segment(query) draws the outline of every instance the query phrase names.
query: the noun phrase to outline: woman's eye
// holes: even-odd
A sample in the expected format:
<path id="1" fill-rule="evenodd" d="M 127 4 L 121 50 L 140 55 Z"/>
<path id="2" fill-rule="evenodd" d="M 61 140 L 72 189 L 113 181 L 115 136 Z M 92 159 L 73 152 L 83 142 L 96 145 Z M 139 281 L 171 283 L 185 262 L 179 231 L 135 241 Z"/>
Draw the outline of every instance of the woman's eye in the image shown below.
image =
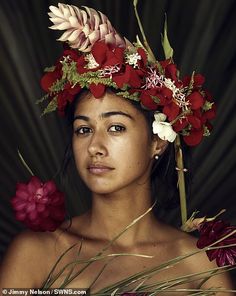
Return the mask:
<path id="1" fill-rule="evenodd" d="M 119 125 L 112 125 L 109 129 L 110 132 L 122 132 L 126 130 L 127 129 L 123 126 Z"/>
<path id="2" fill-rule="evenodd" d="M 88 127 L 79 127 L 81 128 L 76 128 L 74 132 L 76 135 L 83 135 L 88 134 L 92 132 L 92 129 Z"/>

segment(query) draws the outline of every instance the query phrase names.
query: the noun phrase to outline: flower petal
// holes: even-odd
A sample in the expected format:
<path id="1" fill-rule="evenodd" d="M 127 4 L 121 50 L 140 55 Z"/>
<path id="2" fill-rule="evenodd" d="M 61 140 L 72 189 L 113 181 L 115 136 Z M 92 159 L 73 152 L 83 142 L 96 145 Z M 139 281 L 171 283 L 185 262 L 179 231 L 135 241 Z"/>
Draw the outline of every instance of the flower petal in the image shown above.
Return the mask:
<path id="1" fill-rule="evenodd" d="M 198 109 L 203 106 L 204 102 L 203 96 L 197 91 L 195 91 L 191 93 L 186 99 L 187 101 L 188 99 L 191 105 L 191 109 L 193 110 Z"/>
<path id="2" fill-rule="evenodd" d="M 201 141 L 203 137 L 203 130 L 197 130 L 195 131 L 191 131 L 190 135 L 183 136 L 183 138 L 186 144 L 190 146 L 194 146 L 198 145 Z"/>
<path id="3" fill-rule="evenodd" d="M 90 84 L 89 88 L 91 92 L 95 98 L 99 98 L 103 96 L 104 93 L 106 88 L 105 85 L 98 83 L 100 84 L 91 83 L 93 84 Z"/>

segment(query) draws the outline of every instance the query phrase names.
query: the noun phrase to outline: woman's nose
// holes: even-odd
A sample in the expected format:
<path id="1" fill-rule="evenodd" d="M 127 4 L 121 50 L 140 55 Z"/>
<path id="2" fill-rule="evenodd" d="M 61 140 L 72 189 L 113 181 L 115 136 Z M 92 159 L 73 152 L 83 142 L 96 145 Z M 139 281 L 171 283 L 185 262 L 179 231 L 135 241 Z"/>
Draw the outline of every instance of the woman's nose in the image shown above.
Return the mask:
<path id="1" fill-rule="evenodd" d="M 88 149 L 89 155 L 93 157 L 94 156 L 106 156 L 107 154 L 106 141 L 105 137 L 102 132 L 94 132 L 91 138 L 91 140 L 89 144 Z"/>

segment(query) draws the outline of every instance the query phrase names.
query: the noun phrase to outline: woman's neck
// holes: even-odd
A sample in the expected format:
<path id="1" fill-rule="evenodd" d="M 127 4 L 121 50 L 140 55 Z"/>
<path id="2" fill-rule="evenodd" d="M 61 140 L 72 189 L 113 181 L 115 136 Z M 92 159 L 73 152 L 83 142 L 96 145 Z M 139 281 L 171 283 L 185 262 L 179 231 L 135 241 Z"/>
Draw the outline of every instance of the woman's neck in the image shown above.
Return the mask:
<path id="1" fill-rule="evenodd" d="M 110 241 L 121 232 L 136 219 L 145 213 L 152 205 L 150 189 L 142 186 L 140 186 L 141 188 L 132 192 L 124 191 L 104 195 L 96 194 L 93 195 L 93 199 L 91 211 L 87 215 L 88 227 L 89 233 L 93 236 Z M 116 240 L 116 244 L 122 246 L 132 246 L 145 241 L 150 237 L 153 226 L 157 222 L 151 211 L 129 228 L 124 234 Z"/>

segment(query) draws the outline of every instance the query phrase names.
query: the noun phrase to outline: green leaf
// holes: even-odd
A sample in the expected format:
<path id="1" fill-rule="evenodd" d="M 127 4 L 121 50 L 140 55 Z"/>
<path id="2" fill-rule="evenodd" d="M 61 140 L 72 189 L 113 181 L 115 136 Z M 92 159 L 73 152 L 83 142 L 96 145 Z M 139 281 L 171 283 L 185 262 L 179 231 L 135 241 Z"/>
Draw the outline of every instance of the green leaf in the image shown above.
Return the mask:
<path id="1" fill-rule="evenodd" d="M 151 97 L 155 103 L 158 103 L 156 104 L 160 103 L 160 99 L 156 96 L 152 96 L 151 94 Z"/>
<path id="2" fill-rule="evenodd" d="M 138 0 L 133 0 L 133 5 L 136 6 L 137 6 L 138 2 Z"/>
<path id="3" fill-rule="evenodd" d="M 205 126 L 203 126 L 204 130 L 203 136 L 207 136 L 206 137 L 210 136 L 210 131 L 207 126 L 203 125 Z"/>
<path id="4" fill-rule="evenodd" d="M 165 14 L 165 18 L 164 29 L 163 36 L 161 33 L 162 45 L 164 51 L 165 57 L 167 59 L 174 57 L 173 56 L 173 49 L 170 44 L 168 39 L 167 30 L 167 17 Z"/>
<path id="5" fill-rule="evenodd" d="M 117 92 L 116 95 L 121 96 L 124 98 L 129 99 L 135 101 L 140 101 L 139 97 L 139 93 L 137 92 L 136 92 L 132 94 L 131 94 L 127 91 L 119 91 L 121 92 Z"/>
<path id="6" fill-rule="evenodd" d="M 144 49 L 146 52 L 146 49 L 144 45 L 142 43 L 138 35 L 136 35 L 136 40 L 135 45 L 137 48 L 140 47 Z"/>
<path id="7" fill-rule="evenodd" d="M 208 110 L 212 109 L 212 107 L 214 104 L 214 102 L 210 102 L 206 100 L 202 108 L 204 111 L 208 111 Z"/>
<path id="8" fill-rule="evenodd" d="M 52 67 L 46 67 L 44 70 L 44 72 L 53 72 L 54 71 L 56 67 L 54 66 L 50 66 Z"/>
<path id="9" fill-rule="evenodd" d="M 46 95 L 36 101 L 35 104 L 39 104 L 43 102 L 44 101 L 49 98 L 49 94 L 46 94 Z"/>
<path id="10" fill-rule="evenodd" d="M 186 92 L 186 97 L 191 94 L 193 87 L 194 83 L 194 79 L 195 71 L 193 71 L 191 77 L 188 87 L 187 94 Z"/>
<path id="11" fill-rule="evenodd" d="M 55 96 L 49 103 L 45 109 L 44 110 L 42 114 L 42 116 L 48 113 L 52 112 L 56 110 L 58 105 L 57 104 L 57 96 Z"/>
<path id="12" fill-rule="evenodd" d="M 64 88 L 64 84 L 65 86 L 66 80 L 64 79 L 57 80 L 59 79 L 57 79 L 52 85 L 49 89 L 49 90 L 51 93 L 55 93 L 55 92 L 57 93 L 63 90 Z"/>

